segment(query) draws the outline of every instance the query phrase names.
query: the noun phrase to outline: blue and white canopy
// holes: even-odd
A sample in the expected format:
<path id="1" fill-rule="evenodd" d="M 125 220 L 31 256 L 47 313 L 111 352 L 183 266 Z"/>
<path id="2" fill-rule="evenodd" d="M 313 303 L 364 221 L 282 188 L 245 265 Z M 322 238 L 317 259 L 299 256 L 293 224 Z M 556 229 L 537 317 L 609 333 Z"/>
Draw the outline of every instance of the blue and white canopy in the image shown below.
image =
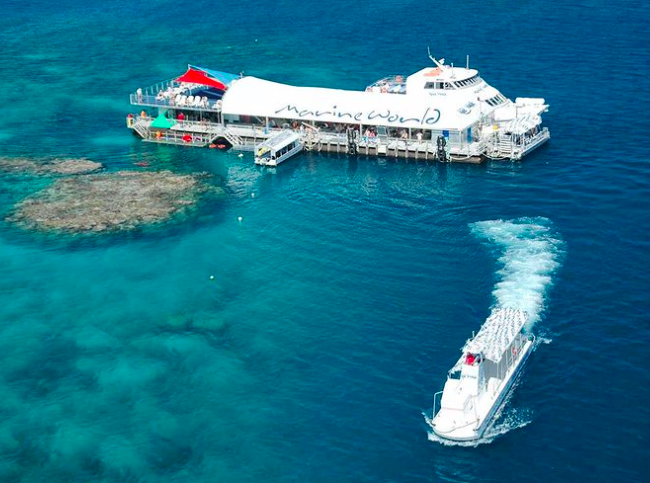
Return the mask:
<path id="1" fill-rule="evenodd" d="M 208 76 L 217 80 L 222 83 L 226 86 L 229 87 L 233 81 L 240 78 L 240 76 L 235 74 L 224 72 L 193 65 L 188 65 L 189 68 L 201 71 L 208 75 Z"/>

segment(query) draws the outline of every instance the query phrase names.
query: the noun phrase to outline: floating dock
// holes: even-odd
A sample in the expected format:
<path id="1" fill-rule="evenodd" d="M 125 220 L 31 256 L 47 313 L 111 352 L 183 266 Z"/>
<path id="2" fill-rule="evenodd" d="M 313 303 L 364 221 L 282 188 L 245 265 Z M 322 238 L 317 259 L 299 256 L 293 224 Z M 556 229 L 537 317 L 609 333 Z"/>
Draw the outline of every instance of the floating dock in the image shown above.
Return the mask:
<path id="1" fill-rule="evenodd" d="M 223 147 L 251 151 L 283 132 L 292 132 L 301 148 L 307 151 L 446 162 L 479 163 L 488 159 L 520 159 L 550 139 L 549 129 L 542 127 L 541 115 L 549 107 L 542 98 L 518 98 L 513 102 L 483 80 L 477 70 L 444 65 L 444 61 L 430 57 L 436 67 L 427 67 L 408 76 L 396 75 L 383 78 L 361 91 L 291 86 L 252 77 L 227 73 L 190 65 L 184 75 L 131 93 L 131 104 L 143 110 L 127 118 L 127 126 L 148 142 L 204 147 Z"/>

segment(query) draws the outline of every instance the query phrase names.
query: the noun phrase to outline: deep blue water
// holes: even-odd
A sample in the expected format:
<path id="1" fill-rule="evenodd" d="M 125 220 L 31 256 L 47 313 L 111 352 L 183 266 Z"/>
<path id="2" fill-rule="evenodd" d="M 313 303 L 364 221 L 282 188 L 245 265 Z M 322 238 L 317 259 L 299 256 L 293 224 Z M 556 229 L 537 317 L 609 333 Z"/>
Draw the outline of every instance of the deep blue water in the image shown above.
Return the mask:
<path id="1" fill-rule="evenodd" d="M 191 218 L 154 232 L 79 241 L 24 233 L 3 222 L 0 229 L 0 482 L 214 482 L 647 481 L 650 421 L 647 349 L 650 339 L 648 204 L 650 192 L 646 119 L 650 108 L 650 46 L 647 27 L 650 9 L 645 2 L 414 2 L 202 2 L 4 2 L 0 22 L 0 142 L 0 157 L 84 156 L 105 163 L 108 169 L 139 169 L 132 163 L 147 159 L 153 169 L 208 173 L 229 192 L 226 201 L 206 204 Z M 509 97 L 546 97 L 552 108 L 545 118 L 553 140 L 521 163 L 495 162 L 479 167 L 303 154 L 272 174 L 255 168 L 249 155 L 149 145 L 134 138 L 124 125 L 130 91 L 182 73 L 187 62 L 296 84 L 361 88 L 385 74 L 415 71 L 427 63 L 426 45 L 449 62 L 464 64 L 466 53 L 485 78 Z M 538 319 L 532 329 L 541 341 L 492 436 L 476 447 L 446 446 L 432 438 L 423 416 L 466 340 L 494 306 L 505 301 L 527 307 Z M 5 215 L 15 203 L 48 182 L 4 174 L 0 180 L 0 212 Z"/>

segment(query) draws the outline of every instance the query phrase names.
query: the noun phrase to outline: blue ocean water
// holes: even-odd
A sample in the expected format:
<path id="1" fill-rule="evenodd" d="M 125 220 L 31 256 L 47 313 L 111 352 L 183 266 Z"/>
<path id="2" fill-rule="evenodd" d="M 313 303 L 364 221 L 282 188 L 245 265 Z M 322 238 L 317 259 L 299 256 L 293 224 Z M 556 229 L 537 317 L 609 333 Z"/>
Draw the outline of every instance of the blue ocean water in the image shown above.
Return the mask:
<path id="1" fill-rule="evenodd" d="M 0 32 L 1 157 L 79 156 L 103 162 L 109 170 L 140 168 L 133 163 L 146 160 L 152 169 L 212 173 L 211 181 L 227 189 L 226 201 L 205 204 L 192 218 L 149 233 L 78 240 L 24 233 L 4 221 L 0 226 L 0 482 L 235 482 L 630 481 L 648 481 L 646 457 L 650 434 L 645 358 L 650 338 L 648 290 L 650 173 L 643 121 L 650 109 L 649 6 L 639 1 L 425 3 L 412 1 L 332 2 L 107 2 L 3 0 Z M 361 88 L 385 74 L 414 71 L 427 64 L 426 45 L 449 62 L 464 64 L 467 53 L 485 78 L 509 97 L 546 97 L 552 108 L 545 118 L 553 140 L 524 161 L 469 166 L 303 154 L 274 173 L 255 168 L 249 155 L 151 145 L 138 140 L 124 127 L 130 91 L 181 73 L 188 62 L 295 84 Z M 517 301 L 536 314 L 533 330 L 542 340 L 488 441 L 474 447 L 447 446 L 434 439 L 424 417 L 464 341 L 498 302 Z M 0 180 L 0 211 L 4 217 L 16 202 L 49 182 L 5 173 Z"/>

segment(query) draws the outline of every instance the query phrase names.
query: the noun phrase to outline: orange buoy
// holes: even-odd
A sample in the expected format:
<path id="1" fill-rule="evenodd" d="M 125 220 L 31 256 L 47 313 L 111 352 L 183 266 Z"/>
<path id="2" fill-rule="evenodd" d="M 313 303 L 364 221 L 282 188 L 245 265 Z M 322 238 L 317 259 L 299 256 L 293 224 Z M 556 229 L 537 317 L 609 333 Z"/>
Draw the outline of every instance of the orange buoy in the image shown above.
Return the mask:
<path id="1" fill-rule="evenodd" d="M 209 146 L 210 149 L 214 149 L 218 146 L 216 144 L 212 143 Z"/>
<path id="2" fill-rule="evenodd" d="M 219 144 L 218 143 L 217 148 L 222 149 L 226 148 L 226 145 L 224 144 Z"/>

